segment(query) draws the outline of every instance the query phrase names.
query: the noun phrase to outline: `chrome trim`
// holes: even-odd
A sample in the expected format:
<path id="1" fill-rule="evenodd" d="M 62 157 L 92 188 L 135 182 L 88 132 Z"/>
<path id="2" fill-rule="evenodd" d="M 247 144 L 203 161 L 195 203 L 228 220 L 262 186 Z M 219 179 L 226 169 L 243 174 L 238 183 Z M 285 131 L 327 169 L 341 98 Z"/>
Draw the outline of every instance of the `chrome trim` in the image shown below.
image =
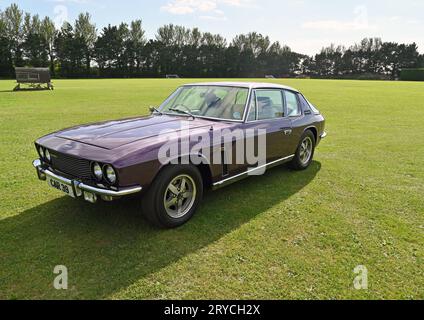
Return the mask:
<path id="1" fill-rule="evenodd" d="M 257 171 L 266 167 L 266 168 L 276 166 L 295 157 L 295 155 L 291 155 L 291 156 L 286 157 L 266 164 L 246 171 L 242 173 L 220 181 L 213 184 L 213 187 L 219 187 L 233 180 L 239 179 L 244 177 L 247 176 L 253 172 Z"/>
<path id="2" fill-rule="evenodd" d="M 224 122 L 243 123 L 243 120 L 233 120 L 220 118 L 208 117 L 193 115 L 195 119 L 212 120 L 220 121 Z M 163 115 L 171 116 L 176 117 L 193 118 L 192 116 L 187 115 L 183 114 L 171 113 L 163 112 L 161 111 Z"/>
<path id="3" fill-rule="evenodd" d="M 85 191 L 93 193 L 97 195 L 103 196 L 116 197 L 120 197 L 138 193 L 142 191 L 142 187 L 138 186 L 129 188 L 125 188 L 118 191 L 103 189 L 90 186 L 83 183 L 75 180 L 71 180 L 56 174 L 47 169 L 42 168 L 41 160 L 34 160 L 33 165 L 40 173 L 44 174 L 49 177 L 59 181 L 65 184 L 74 186 L 77 196 L 81 196 L 82 192 L 80 191 Z"/>
<path id="4" fill-rule="evenodd" d="M 81 189 L 85 191 L 91 192 L 102 196 L 106 196 L 119 197 L 125 196 L 141 192 L 142 191 L 142 187 L 138 186 L 139 187 L 127 188 L 123 189 L 119 191 L 115 191 L 97 188 L 81 183 L 80 182 L 77 186 Z"/>
<path id="5" fill-rule="evenodd" d="M 328 135 L 327 132 L 323 132 L 320 137 L 321 139 L 325 139 L 327 136 Z"/>

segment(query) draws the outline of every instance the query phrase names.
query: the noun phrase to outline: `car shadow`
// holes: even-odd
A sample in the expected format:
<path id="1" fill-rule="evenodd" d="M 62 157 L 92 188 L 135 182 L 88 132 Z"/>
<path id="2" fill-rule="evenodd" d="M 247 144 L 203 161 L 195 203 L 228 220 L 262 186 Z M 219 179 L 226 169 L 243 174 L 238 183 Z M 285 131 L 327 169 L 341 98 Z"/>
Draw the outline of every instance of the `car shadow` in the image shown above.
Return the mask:
<path id="1" fill-rule="evenodd" d="M 51 299 L 88 298 L 101 299 L 126 288 L 138 280 L 158 271 L 182 258 L 203 248 L 214 242 L 297 193 L 310 183 L 321 169 L 320 162 L 313 162 L 308 170 L 300 172 L 290 170 L 284 166 L 272 169 L 262 176 L 252 177 L 221 190 L 207 193 L 197 215 L 186 226 L 173 230 L 159 230 L 152 227 L 143 220 L 138 213 L 139 201 L 134 198 L 110 203 L 100 203 L 95 205 L 63 197 L 30 209 L 18 215 L 0 221 L 0 257 L 1 261 L 0 298 L 12 299 L 25 298 L 44 298 Z M 63 265 L 68 268 L 70 289 L 63 291 L 53 289 L 53 270 L 56 265 Z"/>

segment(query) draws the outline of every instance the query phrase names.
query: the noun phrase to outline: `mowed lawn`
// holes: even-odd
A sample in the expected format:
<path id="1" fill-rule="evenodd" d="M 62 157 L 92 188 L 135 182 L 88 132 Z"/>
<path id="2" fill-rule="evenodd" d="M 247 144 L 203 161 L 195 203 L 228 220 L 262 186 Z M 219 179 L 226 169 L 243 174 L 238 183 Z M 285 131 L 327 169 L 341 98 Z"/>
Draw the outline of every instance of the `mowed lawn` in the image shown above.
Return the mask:
<path id="1" fill-rule="evenodd" d="M 157 105 L 179 85 L 192 80 L 57 80 L 53 92 L 11 92 L 13 81 L 0 81 L 0 298 L 9 299 L 251 299 L 424 299 L 424 83 L 392 82 L 297 80 L 273 80 L 300 89 L 326 115 L 328 137 L 318 148 L 313 166 L 305 172 L 294 172 L 284 167 L 272 169 L 263 176 L 250 178 L 220 191 L 208 193 L 198 213 L 192 221 L 177 230 L 156 230 L 140 219 L 138 199 L 93 205 L 65 197 L 37 180 L 31 164 L 36 157 L 33 141 L 44 134 L 77 124 L 147 114 L 149 105 Z M 56 291 L 53 286 L 55 265 L 64 265 L 68 268 L 69 287 L 68 291 Z M 354 289 L 354 268 L 362 264 L 368 268 L 369 289 L 359 291 Z"/>

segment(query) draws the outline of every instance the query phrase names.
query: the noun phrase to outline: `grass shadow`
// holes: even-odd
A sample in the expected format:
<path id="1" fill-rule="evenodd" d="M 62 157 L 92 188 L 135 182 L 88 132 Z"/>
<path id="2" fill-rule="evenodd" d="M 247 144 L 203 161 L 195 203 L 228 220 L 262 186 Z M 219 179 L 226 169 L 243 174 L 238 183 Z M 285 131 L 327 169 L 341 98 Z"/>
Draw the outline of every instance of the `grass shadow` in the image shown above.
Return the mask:
<path id="1" fill-rule="evenodd" d="M 11 93 L 28 92 L 35 92 L 52 91 L 48 88 L 41 87 L 43 88 L 22 88 L 18 90 L 11 89 L 9 90 L 0 90 L 0 93 Z"/>
<path id="2" fill-rule="evenodd" d="M 65 197 L 37 206 L 18 215 L 0 221 L 0 257 L 1 261 L 0 298 L 12 299 L 19 298 L 65 298 L 104 298 L 165 267 L 196 251 L 200 250 L 258 216 L 273 206 L 286 200 L 298 192 L 310 183 L 321 169 L 320 162 L 314 162 L 308 170 L 300 172 L 291 171 L 284 166 L 271 169 L 263 176 L 252 177 L 227 188 L 207 194 L 197 215 L 187 225 L 175 230 L 158 230 L 148 225 L 137 213 L 139 201 L 133 199 L 111 203 L 100 203 L 95 206 Z M 70 287 L 68 291 L 58 291 L 53 289 L 52 282 L 54 278 L 53 269 L 57 265 L 68 266 Z M 246 199 L 256 199 L 253 203 Z"/>

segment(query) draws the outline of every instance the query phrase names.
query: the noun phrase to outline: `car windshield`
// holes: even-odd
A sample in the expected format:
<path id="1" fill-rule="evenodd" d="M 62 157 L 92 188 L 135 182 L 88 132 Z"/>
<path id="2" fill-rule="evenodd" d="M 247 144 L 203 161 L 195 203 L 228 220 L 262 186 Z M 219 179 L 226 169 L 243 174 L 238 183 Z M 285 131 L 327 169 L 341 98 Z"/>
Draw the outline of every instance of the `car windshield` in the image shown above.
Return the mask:
<path id="1" fill-rule="evenodd" d="M 164 102 L 160 108 L 162 112 L 167 114 L 190 115 L 197 117 L 237 121 L 243 120 L 249 89 L 245 88 L 218 86 L 185 86 L 180 88 Z"/>

